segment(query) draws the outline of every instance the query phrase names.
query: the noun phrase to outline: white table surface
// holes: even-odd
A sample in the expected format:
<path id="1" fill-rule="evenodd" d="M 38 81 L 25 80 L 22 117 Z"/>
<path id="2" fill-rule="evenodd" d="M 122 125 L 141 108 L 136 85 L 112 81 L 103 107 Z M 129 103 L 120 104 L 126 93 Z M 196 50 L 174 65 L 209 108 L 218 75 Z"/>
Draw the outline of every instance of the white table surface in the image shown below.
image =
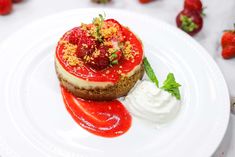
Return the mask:
<path id="1" fill-rule="evenodd" d="M 175 17 L 180 10 L 182 9 L 183 5 L 183 0 L 157 0 L 153 3 L 145 5 L 139 4 L 137 0 L 113 0 L 113 3 L 106 5 L 100 5 L 91 3 L 90 0 L 26 0 L 22 3 L 14 5 L 14 9 L 13 13 L 7 16 L 0 16 L 0 44 L 4 39 L 29 23 L 35 20 L 51 14 L 72 9 L 88 7 L 106 7 L 119 8 L 131 10 L 143 13 L 164 20 L 170 24 L 175 26 Z M 235 21 L 235 0 L 228 0 L 224 1 L 218 0 L 204 0 L 203 3 L 207 8 L 205 11 L 207 15 L 204 20 L 204 25 L 203 29 L 199 34 L 194 37 L 199 43 L 207 49 L 208 53 L 212 56 L 219 66 L 224 75 L 228 85 L 230 92 L 231 96 L 235 97 L 235 59 L 228 60 L 226 61 L 221 58 L 220 53 L 220 38 L 223 30 L 230 28 L 232 28 L 233 24 Z M 215 151 L 214 157 L 235 157 L 235 116 L 231 114 L 231 117 L 228 129 L 223 141 L 216 152 Z M 4 157 L 1 154 L 1 148 L 0 151 L 0 157 Z"/>

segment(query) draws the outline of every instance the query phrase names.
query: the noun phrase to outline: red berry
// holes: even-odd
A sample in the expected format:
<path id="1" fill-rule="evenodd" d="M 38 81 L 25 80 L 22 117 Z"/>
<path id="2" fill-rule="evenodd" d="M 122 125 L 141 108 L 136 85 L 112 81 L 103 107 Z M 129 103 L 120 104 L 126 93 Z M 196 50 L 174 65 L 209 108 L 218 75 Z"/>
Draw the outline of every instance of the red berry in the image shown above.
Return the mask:
<path id="1" fill-rule="evenodd" d="M 105 4 L 109 2 L 111 2 L 111 0 L 92 0 L 92 2 L 96 3 L 100 3 Z"/>
<path id="2" fill-rule="evenodd" d="M 77 44 L 79 39 L 79 36 L 83 35 L 82 34 L 82 30 L 76 27 L 77 28 L 72 29 L 71 33 L 69 35 L 69 42 L 72 44 Z"/>
<path id="3" fill-rule="evenodd" d="M 12 0 L 13 3 L 19 3 L 23 1 L 24 0 Z"/>
<path id="4" fill-rule="evenodd" d="M 88 55 L 95 51 L 96 44 L 97 45 L 98 45 L 97 41 L 93 38 L 88 36 L 85 34 L 83 34 L 83 35 L 79 41 L 78 44 L 77 52 L 77 56 L 82 58 L 83 57 L 86 55 Z"/>
<path id="5" fill-rule="evenodd" d="M 98 45 L 94 38 L 88 35 L 87 32 L 78 27 L 73 29 L 69 36 L 69 42 L 72 44 L 77 45 L 77 56 L 81 58 L 82 58 L 86 55 L 88 55 L 92 53 L 95 49 L 96 45 Z"/>
<path id="6" fill-rule="evenodd" d="M 110 61 L 108 55 L 108 48 L 103 46 L 100 46 L 98 49 L 99 54 L 98 52 L 98 54 L 94 54 L 95 52 L 92 54 L 92 60 L 89 62 L 88 63 L 93 69 L 97 70 L 101 70 L 106 68 L 110 65 Z"/>
<path id="7" fill-rule="evenodd" d="M 10 0 L 0 0 L 0 15 L 5 15 L 9 14 L 12 10 L 12 1 Z"/>
<path id="8" fill-rule="evenodd" d="M 231 31 L 233 30 L 224 32 L 221 40 L 221 44 L 223 48 L 224 48 L 229 45 L 234 45 L 235 47 L 235 31 Z"/>
<path id="9" fill-rule="evenodd" d="M 148 3 L 154 1 L 152 0 L 139 0 L 139 2 L 143 4 Z"/>
<path id="10" fill-rule="evenodd" d="M 222 55 L 224 59 L 229 59 L 235 57 L 235 45 L 228 45 L 230 46 L 226 46 L 222 51 Z"/>
<path id="11" fill-rule="evenodd" d="M 223 49 L 222 51 L 222 55 L 224 59 L 227 59 L 235 57 L 235 23 L 234 25 L 234 30 L 228 30 L 224 32 L 222 37 L 221 40 L 221 44 Z"/>
<path id="12" fill-rule="evenodd" d="M 199 12 L 200 14 L 203 10 L 203 6 L 201 0 L 185 0 L 184 4 L 184 8 L 189 10 L 193 10 Z"/>
<path id="13" fill-rule="evenodd" d="M 176 22 L 178 27 L 184 31 L 192 36 L 199 32 L 202 28 L 203 24 L 203 20 L 200 14 L 200 13 L 186 9 L 185 9 L 179 13 L 176 18 Z"/>

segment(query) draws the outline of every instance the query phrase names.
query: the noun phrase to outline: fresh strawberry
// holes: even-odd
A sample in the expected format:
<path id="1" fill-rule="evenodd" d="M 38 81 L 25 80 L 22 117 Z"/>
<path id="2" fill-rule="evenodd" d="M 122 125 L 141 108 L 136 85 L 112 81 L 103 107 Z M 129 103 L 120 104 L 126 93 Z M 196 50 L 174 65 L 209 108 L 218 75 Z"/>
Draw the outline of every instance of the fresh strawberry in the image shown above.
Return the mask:
<path id="1" fill-rule="evenodd" d="M 79 40 L 79 36 L 83 35 L 82 34 L 82 30 L 79 28 L 77 27 L 73 29 L 72 30 L 69 35 L 69 42 L 72 44 L 77 44 Z"/>
<path id="2" fill-rule="evenodd" d="M 203 6 L 201 0 L 185 0 L 184 3 L 184 7 L 185 9 L 197 11 L 197 12 L 202 13 L 203 9 Z"/>
<path id="3" fill-rule="evenodd" d="M 111 0 L 92 0 L 92 2 L 96 3 L 100 3 L 105 4 L 109 2 L 111 2 Z"/>
<path id="4" fill-rule="evenodd" d="M 13 3 L 19 3 L 23 1 L 24 0 L 12 0 Z"/>
<path id="5" fill-rule="evenodd" d="M 82 58 L 86 55 L 90 54 L 94 51 L 97 44 L 97 43 L 93 37 L 89 36 L 88 36 L 87 32 L 77 27 L 76 29 L 75 27 L 69 35 L 69 42 L 72 44 L 77 45 L 77 56 L 81 58 Z"/>
<path id="6" fill-rule="evenodd" d="M 88 54 L 90 54 L 95 51 L 96 44 L 97 46 L 98 44 L 95 39 L 91 37 L 86 35 L 87 34 L 83 34 L 83 35 L 80 39 L 78 43 L 78 47 L 77 52 L 78 57 L 83 57 Z"/>
<path id="7" fill-rule="evenodd" d="M 139 2 L 143 4 L 148 3 L 153 1 L 155 0 L 139 0 Z"/>
<path id="8" fill-rule="evenodd" d="M 230 46 L 226 46 L 222 51 L 222 57 L 225 59 L 229 59 L 235 57 L 235 45 L 228 45 Z"/>
<path id="9" fill-rule="evenodd" d="M 96 70 L 101 70 L 106 68 L 110 65 L 110 61 L 108 55 L 107 47 L 101 46 L 98 48 L 99 52 L 98 55 L 93 53 L 92 56 L 93 59 L 89 62 L 88 63 L 90 66 Z"/>
<path id="10" fill-rule="evenodd" d="M 0 15 L 5 15 L 9 14 L 12 10 L 12 1 L 10 0 L 0 0 Z"/>
<path id="11" fill-rule="evenodd" d="M 221 40 L 221 44 L 223 49 L 222 51 L 222 55 L 224 59 L 227 59 L 235 57 L 235 23 L 234 25 L 234 30 L 228 30 L 224 32 L 222 37 Z"/>
<path id="12" fill-rule="evenodd" d="M 200 13 L 186 9 L 185 9 L 179 13 L 176 18 L 176 22 L 178 27 L 192 36 L 199 32 L 202 28 L 203 24 L 203 20 L 200 14 Z"/>
<path id="13" fill-rule="evenodd" d="M 225 31 L 223 34 L 221 41 L 221 44 L 224 49 L 227 45 L 234 45 L 235 47 L 235 31 Z"/>

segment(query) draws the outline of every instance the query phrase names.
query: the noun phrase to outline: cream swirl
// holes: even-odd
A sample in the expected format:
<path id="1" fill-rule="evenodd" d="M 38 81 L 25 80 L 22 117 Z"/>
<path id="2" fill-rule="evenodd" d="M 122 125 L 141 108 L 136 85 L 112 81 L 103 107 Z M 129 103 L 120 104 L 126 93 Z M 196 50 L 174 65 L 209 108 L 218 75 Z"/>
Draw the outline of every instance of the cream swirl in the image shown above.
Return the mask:
<path id="1" fill-rule="evenodd" d="M 161 125 L 169 122 L 174 119 L 178 112 L 180 108 L 180 101 L 178 100 L 173 96 L 169 93 L 161 89 L 156 87 L 152 82 L 143 80 L 145 81 L 139 81 L 131 91 L 125 99 L 125 104 L 129 110 L 131 114 L 140 118 L 154 123 L 158 125 Z"/>

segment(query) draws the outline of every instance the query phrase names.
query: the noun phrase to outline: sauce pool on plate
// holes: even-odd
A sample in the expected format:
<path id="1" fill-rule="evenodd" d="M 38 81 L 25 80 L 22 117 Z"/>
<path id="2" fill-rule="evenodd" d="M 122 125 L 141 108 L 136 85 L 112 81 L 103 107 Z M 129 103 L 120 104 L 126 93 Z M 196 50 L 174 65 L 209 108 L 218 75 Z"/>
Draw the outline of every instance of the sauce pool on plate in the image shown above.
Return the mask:
<path id="1" fill-rule="evenodd" d="M 74 96 L 61 86 L 61 91 L 66 108 L 72 117 L 81 127 L 94 134 L 99 136 L 106 137 L 116 137 L 121 135 L 128 131 L 131 125 L 132 119 L 130 114 L 129 113 L 120 101 L 116 100 L 108 101 L 90 101 L 81 99 Z"/>

